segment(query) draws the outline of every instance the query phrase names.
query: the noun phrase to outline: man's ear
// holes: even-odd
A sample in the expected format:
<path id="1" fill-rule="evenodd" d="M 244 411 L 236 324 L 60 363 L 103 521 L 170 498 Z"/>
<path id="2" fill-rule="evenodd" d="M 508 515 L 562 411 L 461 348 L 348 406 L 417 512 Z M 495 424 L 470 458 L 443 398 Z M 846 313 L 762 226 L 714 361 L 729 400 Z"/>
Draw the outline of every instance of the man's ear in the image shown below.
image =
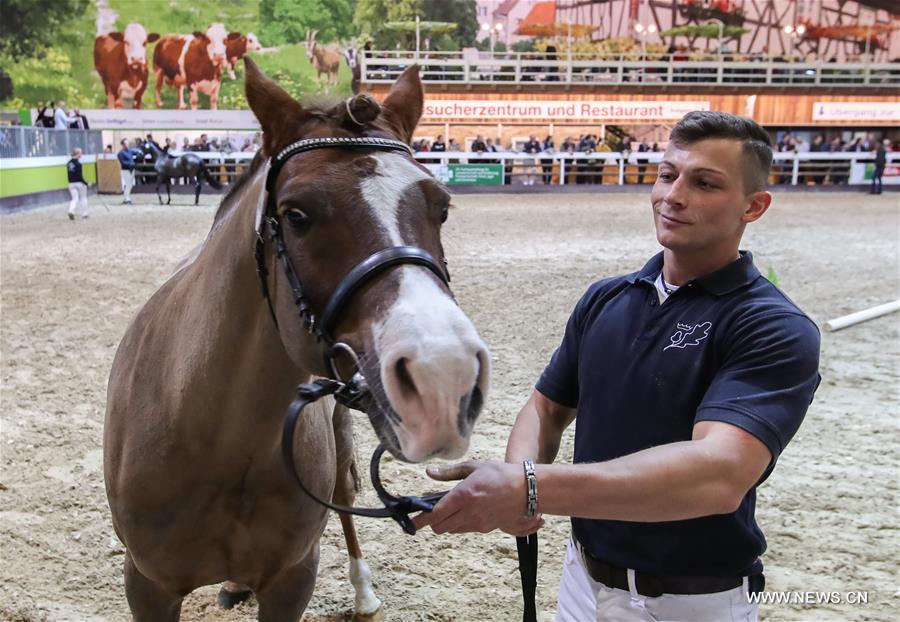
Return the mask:
<path id="1" fill-rule="evenodd" d="M 244 57 L 245 71 L 245 91 L 248 104 L 262 127 L 263 133 L 263 154 L 268 157 L 274 156 L 280 148 L 296 137 L 300 126 L 308 119 L 308 115 L 299 103 L 264 74 L 250 57 Z"/>
<path id="2" fill-rule="evenodd" d="M 764 191 L 759 191 L 750 194 L 748 197 L 748 203 L 741 220 L 745 223 L 750 223 L 760 219 L 770 206 L 773 198 L 770 192 Z"/>
<path id="3" fill-rule="evenodd" d="M 394 84 L 383 104 L 383 111 L 382 116 L 390 128 L 399 139 L 407 143 L 411 141 L 415 129 L 422 115 L 424 95 L 422 84 L 419 75 L 419 65 L 412 65 L 404 71 Z"/>

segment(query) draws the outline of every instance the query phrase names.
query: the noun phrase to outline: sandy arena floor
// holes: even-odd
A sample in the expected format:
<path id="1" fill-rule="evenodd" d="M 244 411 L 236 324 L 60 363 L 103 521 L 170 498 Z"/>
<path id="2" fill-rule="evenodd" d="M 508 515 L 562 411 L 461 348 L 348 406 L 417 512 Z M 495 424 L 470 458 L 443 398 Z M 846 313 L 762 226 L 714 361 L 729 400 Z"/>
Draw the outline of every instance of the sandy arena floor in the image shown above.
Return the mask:
<path id="1" fill-rule="evenodd" d="M 204 206 L 159 207 L 143 194 L 134 208 L 104 207 L 102 198 L 93 197 L 91 219 L 69 223 L 63 205 L 2 217 L 2 474 L 0 478 L 0 620 L 130 620 L 122 584 L 122 549 L 111 528 L 103 485 L 101 443 L 107 378 L 114 351 L 131 317 L 209 228 L 217 197 L 204 197 Z M 900 326 L 895 314 L 823 338 L 822 384 L 804 425 L 760 494 L 758 517 L 770 543 L 765 559 L 769 590 L 868 592 L 868 605 L 770 606 L 763 608 L 764 620 L 900 620 L 898 509 L 898 375 Z M 444 237 L 456 293 L 493 351 L 493 389 L 473 439 L 472 457 L 502 458 L 509 426 L 560 337 L 569 312 L 592 279 L 638 269 L 656 249 L 646 195 L 457 196 Z M 897 194 L 870 197 L 860 194 L 782 194 L 769 214 L 744 238 L 763 273 L 773 267 L 784 290 L 820 324 L 828 319 L 900 297 L 900 212 Z M 363 547 L 390 620 L 515 621 L 521 617 L 514 539 L 501 534 L 437 537 L 429 532 L 410 539 L 392 523 L 358 520 Z M 332 519 L 324 537 L 319 581 L 305 620 L 319 622 L 345 619 L 353 606 L 339 521 Z M 542 534 L 538 595 L 544 621 L 552 619 L 568 522 L 551 516 Z M 227 614 L 214 608 L 215 587 L 206 587 L 185 599 L 184 621 L 255 620 L 254 604 Z M 392 467 L 397 490 L 412 493 L 429 489 L 421 467 Z M 367 460 L 375 439 L 362 418 L 357 426 L 358 453 Z M 562 450 L 563 459 L 571 459 L 571 433 Z M 369 491 L 359 501 L 372 502 Z"/>

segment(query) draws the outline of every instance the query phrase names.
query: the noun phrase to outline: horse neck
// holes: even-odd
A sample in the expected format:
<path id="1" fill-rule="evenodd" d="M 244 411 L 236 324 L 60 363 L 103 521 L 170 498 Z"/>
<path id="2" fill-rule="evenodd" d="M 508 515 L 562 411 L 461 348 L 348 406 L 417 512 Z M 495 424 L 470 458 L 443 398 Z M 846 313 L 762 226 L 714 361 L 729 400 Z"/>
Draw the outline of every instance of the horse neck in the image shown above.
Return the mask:
<path id="1" fill-rule="evenodd" d="M 255 242 L 255 207 L 264 189 L 265 171 L 262 167 L 245 188 L 239 201 L 218 217 L 196 258 L 184 268 L 183 290 L 191 301 L 182 300 L 185 311 L 182 317 L 189 334 L 195 336 L 194 350 L 204 359 L 202 376 L 214 378 L 232 378 L 228 382 L 275 391 L 285 386 L 289 396 L 291 387 L 309 374 L 297 368 L 288 356 L 261 292 L 254 254 Z M 246 395 L 251 402 L 260 398 Z M 270 275 L 270 286 L 274 283 Z"/>

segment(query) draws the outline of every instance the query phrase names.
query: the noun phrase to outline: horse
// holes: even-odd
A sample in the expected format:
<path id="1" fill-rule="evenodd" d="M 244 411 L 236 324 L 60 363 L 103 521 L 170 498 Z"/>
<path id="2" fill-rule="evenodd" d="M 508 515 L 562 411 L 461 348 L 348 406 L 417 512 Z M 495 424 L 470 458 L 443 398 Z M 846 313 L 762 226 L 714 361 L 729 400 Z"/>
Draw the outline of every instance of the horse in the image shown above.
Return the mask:
<path id="1" fill-rule="evenodd" d="M 201 176 L 215 189 L 221 189 L 221 184 L 211 175 L 207 166 L 202 158 L 190 152 L 175 156 L 169 154 L 167 149 L 163 149 L 148 139 L 143 146 L 144 152 L 152 154 L 156 178 L 156 190 L 161 206 L 163 202 L 160 192 L 160 184 L 165 183 L 168 200 L 166 204 L 171 204 L 171 180 L 185 177 L 191 180 L 195 188 L 195 205 L 198 204 L 202 185 Z"/>
<path id="2" fill-rule="evenodd" d="M 408 146 L 423 110 L 423 92 L 417 66 L 400 75 L 382 104 L 364 94 L 328 107 L 305 108 L 245 58 L 246 99 L 263 129 L 263 148 L 221 202 L 205 240 L 186 257 L 132 320 L 116 352 L 109 378 L 104 435 L 104 477 L 114 530 L 125 546 L 124 583 L 130 609 L 135 621 L 177 622 L 183 598 L 197 587 L 227 582 L 224 587 L 253 591 L 260 621 L 299 621 L 313 591 L 327 510 L 310 495 L 340 503 L 352 502 L 354 465 L 350 411 L 328 397 L 309 404 L 286 443 L 297 464 L 291 473 L 281 458 L 281 425 L 295 385 L 316 376 L 334 376 L 336 368 L 365 379 L 371 399 L 365 410 L 381 445 L 398 460 L 416 463 L 434 457 L 457 458 L 465 452 L 490 382 L 490 353 L 472 323 L 457 304 L 444 271 L 441 227 L 448 214 L 449 194 L 410 154 Z M 371 577 L 362 559 L 350 557 L 350 575 L 359 603 L 371 590 Z M 346 279 L 363 271 L 367 279 L 348 289 Z M 341 344 L 345 359 L 335 354 Z"/>

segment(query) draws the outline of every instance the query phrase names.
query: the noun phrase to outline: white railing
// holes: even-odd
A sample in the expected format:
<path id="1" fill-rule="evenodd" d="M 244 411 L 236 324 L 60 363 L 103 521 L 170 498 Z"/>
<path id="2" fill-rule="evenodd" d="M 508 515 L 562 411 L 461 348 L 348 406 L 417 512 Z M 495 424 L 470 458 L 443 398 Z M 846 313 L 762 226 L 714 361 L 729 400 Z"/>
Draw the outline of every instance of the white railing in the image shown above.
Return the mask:
<path id="1" fill-rule="evenodd" d="M 790 62 L 768 57 L 752 58 L 736 55 L 709 56 L 702 60 L 674 60 L 668 55 L 608 55 L 590 54 L 556 55 L 552 58 L 533 53 L 493 53 L 432 52 L 370 51 L 360 55 L 361 79 L 363 83 L 392 83 L 410 64 L 419 63 L 425 83 L 461 82 L 466 84 L 497 83 L 521 84 L 558 82 L 570 85 L 625 85 L 638 86 L 643 84 L 693 86 L 698 84 L 740 86 L 817 87 L 900 87 L 900 64 L 859 62 L 832 63 L 824 62 Z"/>
<path id="2" fill-rule="evenodd" d="M 415 159 L 438 173 L 434 166 L 445 167 L 451 164 L 495 163 L 503 165 L 505 183 L 517 185 L 530 180 L 540 185 L 547 179 L 554 185 L 603 183 L 617 185 L 628 183 L 654 183 L 657 166 L 664 154 L 660 152 L 632 152 L 626 154 L 619 152 L 569 153 L 560 152 L 531 154 L 505 151 L 492 153 L 450 152 L 415 152 Z M 874 161 L 875 152 L 809 152 L 805 153 L 775 153 L 770 181 L 774 185 L 800 185 L 808 183 L 862 183 L 860 166 Z M 223 181 L 230 180 L 243 172 L 255 154 L 247 152 L 222 153 L 218 152 L 191 152 L 210 162 L 214 174 L 221 177 Z M 152 164 L 138 166 L 138 175 L 149 182 L 153 175 Z M 886 157 L 889 165 L 900 166 L 900 152 L 889 152 Z"/>
<path id="3" fill-rule="evenodd" d="M 36 157 L 69 156 L 74 148 L 80 148 L 85 155 L 101 153 L 103 149 L 101 132 L 96 130 L 56 129 L 21 126 L 0 126 L 0 158 L 21 158 Z"/>
<path id="4" fill-rule="evenodd" d="M 607 183 L 621 185 L 634 178 L 630 183 L 651 183 L 655 180 L 656 169 L 664 154 L 660 152 L 633 152 L 626 154 L 617 152 L 573 153 L 548 153 L 528 154 L 516 152 L 477 153 L 461 152 L 417 152 L 414 157 L 423 164 L 440 165 L 475 163 L 501 163 L 504 167 L 506 183 L 520 183 L 523 179 L 541 182 L 549 178 L 554 185 L 565 185 L 575 183 Z M 861 173 L 858 167 L 874 161 L 875 152 L 809 152 L 805 153 L 774 153 L 770 183 L 777 185 L 796 185 L 828 181 L 832 183 L 861 183 Z M 887 153 L 888 165 L 900 166 L 900 152 Z"/>

